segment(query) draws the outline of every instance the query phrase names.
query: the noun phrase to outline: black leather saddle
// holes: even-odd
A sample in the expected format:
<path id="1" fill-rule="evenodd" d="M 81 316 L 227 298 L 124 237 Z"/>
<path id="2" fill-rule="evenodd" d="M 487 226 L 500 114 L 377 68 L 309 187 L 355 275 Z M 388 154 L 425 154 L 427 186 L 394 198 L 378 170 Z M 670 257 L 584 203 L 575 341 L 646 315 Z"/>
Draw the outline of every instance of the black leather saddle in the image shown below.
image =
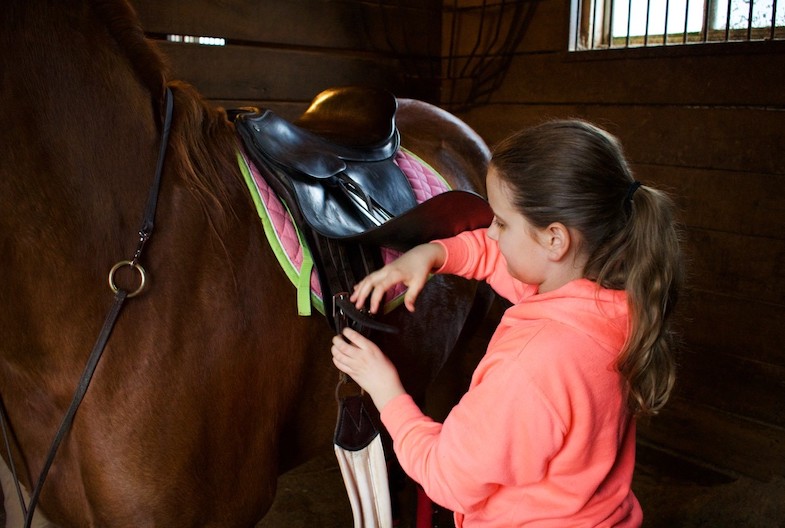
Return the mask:
<path id="1" fill-rule="evenodd" d="M 258 166 L 266 167 L 276 181 L 268 181 L 289 206 L 299 210 L 303 220 L 320 235 L 327 238 L 376 244 L 402 250 L 433 239 L 451 236 L 461 231 L 489 224 L 492 216 L 486 201 L 475 193 L 459 190 L 448 191 L 418 205 L 407 178 L 392 160 L 400 145 L 400 137 L 394 122 L 396 103 L 394 96 L 387 91 L 361 87 L 328 90 L 318 95 L 304 115 L 293 124 L 269 110 L 235 111 L 235 124 L 249 155 Z"/>
<path id="2" fill-rule="evenodd" d="M 403 251 L 423 242 L 454 235 L 462 231 L 489 225 L 492 214 L 487 202 L 477 194 L 460 190 L 448 191 L 418 204 L 407 178 L 393 160 L 400 146 L 400 136 L 395 124 L 396 98 L 387 91 L 360 87 L 330 89 L 318 95 L 304 115 L 292 124 L 269 110 L 241 109 L 229 111 L 248 154 L 270 186 L 286 205 L 314 255 L 324 294 L 325 308 L 329 309 L 328 297 L 343 291 L 351 291 L 352 284 L 380 265 L 380 259 L 369 253 L 369 246 L 376 251 L 383 246 Z"/>
<path id="3" fill-rule="evenodd" d="M 309 225 L 323 236 L 340 239 L 359 235 L 400 215 L 417 205 L 414 194 L 405 176 L 392 160 L 399 146 L 399 137 L 396 131 L 382 141 L 362 148 L 347 146 L 332 142 L 281 118 L 268 109 L 258 114 L 243 114 L 238 117 L 236 123 L 250 155 L 256 163 L 266 165 L 284 180 L 296 200 L 298 208 Z"/>

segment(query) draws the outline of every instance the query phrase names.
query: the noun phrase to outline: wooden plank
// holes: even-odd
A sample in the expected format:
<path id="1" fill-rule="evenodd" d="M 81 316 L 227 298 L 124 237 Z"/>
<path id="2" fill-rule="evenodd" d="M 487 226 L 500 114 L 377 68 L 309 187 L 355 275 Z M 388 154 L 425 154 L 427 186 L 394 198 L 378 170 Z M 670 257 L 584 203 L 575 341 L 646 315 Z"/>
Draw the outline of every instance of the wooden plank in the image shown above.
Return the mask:
<path id="1" fill-rule="evenodd" d="M 785 128 L 785 112 L 766 108 L 729 108 L 662 106 L 624 106 L 574 103 L 559 105 L 490 104 L 460 115 L 492 145 L 513 131 L 552 118 L 583 118 L 603 126 L 620 138 L 631 163 L 698 168 L 769 174 L 774 178 L 785 174 L 785 156 L 778 155 L 782 147 L 782 132 Z"/>
<path id="2" fill-rule="evenodd" d="M 766 237 L 781 240 L 785 235 L 785 201 L 772 189 L 781 185 L 782 178 L 768 174 L 654 165 L 637 165 L 632 167 L 637 178 L 669 193 L 679 206 L 681 222 L 690 227 L 709 229 L 747 235 Z"/>
<path id="3" fill-rule="evenodd" d="M 283 0 L 267 1 L 245 0 L 226 0 L 219 2 L 207 0 L 133 0 L 145 30 L 151 33 L 222 37 L 235 40 L 300 47 L 315 47 L 351 50 L 369 50 L 388 49 L 383 39 L 379 38 L 383 32 L 378 4 L 354 0 Z M 409 38 L 414 40 L 414 47 L 418 49 L 438 21 L 438 5 L 432 0 L 407 7 L 408 16 Z"/>
<path id="4" fill-rule="evenodd" d="M 723 55 L 653 56 L 642 59 L 618 53 L 570 53 L 561 51 L 553 53 L 537 53 L 515 56 L 504 83 L 491 99 L 493 103 L 539 104 L 590 103 L 620 105 L 645 105 L 785 106 L 785 92 L 781 88 L 785 83 L 785 55 L 765 53 L 742 55 Z"/>
<path id="5" fill-rule="evenodd" d="M 702 461 L 709 466 L 731 470 L 739 474 L 763 480 L 785 475 L 785 429 L 758 423 L 702 405 L 694 405 L 676 397 L 660 414 L 649 421 L 643 420 L 639 422 L 638 433 L 642 440 L 664 447 L 673 452 L 689 459 Z"/>
<path id="6" fill-rule="evenodd" d="M 405 91 L 394 62 L 374 57 L 359 56 L 350 54 L 331 54 L 240 46 L 215 47 L 161 42 L 160 47 L 172 63 L 174 77 L 191 83 L 208 99 L 222 99 L 293 102 L 309 101 L 318 93 L 327 87 L 362 84 L 385 87 L 399 94 Z"/>
<path id="7" fill-rule="evenodd" d="M 779 367 L 785 367 L 785 306 L 767 303 L 744 300 L 735 297 L 735 291 L 731 290 L 725 295 L 693 289 L 684 293 L 677 309 L 677 321 L 679 329 L 688 349 L 700 349 L 733 356 L 737 356 Z"/>
<path id="8" fill-rule="evenodd" d="M 785 307 L 785 241 L 780 233 L 780 239 L 774 239 L 741 235 L 706 229 L 693 229 L 685 230 L 683 247 L 687 261 L 688 281 L 690 287 L 703 292 L 724 295 L 733 292 L 736 301 L 741 304 L 770 304 Z"/>
<path id="9" fill-rule="evenodd" d="M 765 423 L 785 428 L 785 367 L 753 361 L 741 357 L 724 354 L 711 350 L 691 349 L 680 354 L 676 393 L 682 398 L 688 401 L 711 406 L 723 411 L 750 418 Z"/>

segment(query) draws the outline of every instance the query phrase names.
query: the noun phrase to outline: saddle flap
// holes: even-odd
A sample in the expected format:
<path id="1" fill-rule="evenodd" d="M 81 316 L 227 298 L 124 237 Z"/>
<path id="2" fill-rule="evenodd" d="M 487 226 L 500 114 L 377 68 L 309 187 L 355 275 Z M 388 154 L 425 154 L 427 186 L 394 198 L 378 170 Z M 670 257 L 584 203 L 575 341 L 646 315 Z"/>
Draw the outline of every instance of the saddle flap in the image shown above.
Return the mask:
<path id="1" fill-rule="evenodd" d="M 434 196 L 380 226 L 354 236 L 344 237 L 348 241 L 355 241 L 387 247 L 400 251 L 405 251 L 417 245 L 434 240 L 453 236 L 461 232 L 489 226 L 493 219 L 493 213 L 487 201 L 475 192 L 460 190 L 452 190 Z"/>

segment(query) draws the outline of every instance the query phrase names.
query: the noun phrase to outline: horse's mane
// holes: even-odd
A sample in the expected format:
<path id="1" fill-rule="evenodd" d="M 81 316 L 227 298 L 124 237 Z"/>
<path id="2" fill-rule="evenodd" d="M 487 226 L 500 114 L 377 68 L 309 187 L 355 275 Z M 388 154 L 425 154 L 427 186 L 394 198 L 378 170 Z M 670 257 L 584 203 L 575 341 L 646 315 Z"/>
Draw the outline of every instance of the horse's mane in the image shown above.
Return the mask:
<path id="1" fill-rule="evenodd" d="M 172 158 L 179 165 L 176 169 L 187 180 L 206 211 L 216 209 L 227 213 L 237 201 L 232 195 L 232 178 L 241 179 L 236 157 L 237 145 L 233 127 L 228 121 L 224 110 L 211 105 L 189 84 L 179 81 L 169 83 L 175 95 L 175 112 L 169 146 Z M 209 208 L 207 201 L 213 202 Z M 212 221 L 219 220 L 211 216 Z"/>
<path id="2" fill-rule="evenodd" d="M 136 13 L 126 0 L 92 0 L 91 7 L 117 43 L 120 50 L 127 58 L 137 76 L 150 91 L 154 101 L 159 102 L 156 109 L 159 119 L 159 127 L 163 120 L 165 87 L 169 85 L 175 94 L 175 109 L 169 144 L 169 160 L 175 164 L 174 170 L 185 179 L 206 211 L 215 210 L 222 211 L 233 203 L 226 185 L 228 175 L 240 177 L 234 154 L 236 144 L 232 127 L 228 122 L 224 111 L 211 105 L 190 85 L 182 81 L 170 80 L 168 61 L 153 42 L 146 38 Z M 211 221 L 219 221 L 210 214 Z"/>

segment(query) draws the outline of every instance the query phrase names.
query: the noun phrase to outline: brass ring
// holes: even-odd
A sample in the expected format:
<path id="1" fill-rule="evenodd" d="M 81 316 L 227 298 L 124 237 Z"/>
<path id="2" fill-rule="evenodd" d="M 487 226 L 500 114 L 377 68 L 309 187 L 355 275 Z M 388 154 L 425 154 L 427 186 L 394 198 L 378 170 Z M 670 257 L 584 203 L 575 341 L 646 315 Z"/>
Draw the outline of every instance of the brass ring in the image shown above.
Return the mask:
<path id="1" fill-rule="evenodd" d="M 113 293 L 117 293 L 119 290 L 114 281 L 114 274 L 121 266 L 129 266 L 137 270 L 140 274 L 141 282 L 138 288 L 133 292 L 128 294 L 126 298 L 131 298 L 137 296 L 144 289 L 146 281 L 146 273 L 144 269 L 140 264 L 125 260 L 117 263 L 110 270 L 108 279 L 109 285 Z"/>

